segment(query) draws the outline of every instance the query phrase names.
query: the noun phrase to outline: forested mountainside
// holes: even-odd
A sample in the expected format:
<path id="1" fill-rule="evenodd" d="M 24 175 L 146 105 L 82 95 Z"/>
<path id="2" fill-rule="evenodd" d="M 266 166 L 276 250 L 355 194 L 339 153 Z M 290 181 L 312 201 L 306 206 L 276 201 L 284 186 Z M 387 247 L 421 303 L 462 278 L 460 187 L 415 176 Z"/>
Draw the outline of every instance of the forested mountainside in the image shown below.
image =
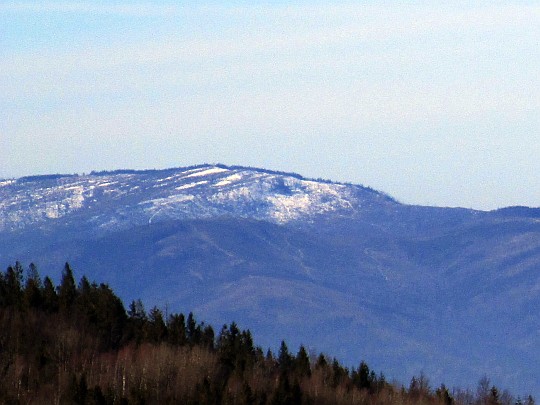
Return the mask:
<path id="1" fill-rule="evenodd" d="M 496 385 L 508 387 L 515 392 L 540 393 L 540 334 L 540 234 L 539 209 L 514 207 L 488 212 L 457 208 L 436 208 L 401 204 L 384 194 L 362 186 L 306 179 L 298 175 L 251 168 L 216 165 L 203 165 L 194 167 L 163 170 L 102 172 L 85 175 L 38 176 L 0 181 L 0 265 L 34 261 L 57 282 L 61 278 L 58 263 L 69 261 L 79 274 L 108 283 L 125 302 L 140 298 L 148 305 L 180 312 L 192 311 L 208 324 L 218 325 L 225 320 L 234 320 L 250 330 L 260 345 L 278 350 L 277 343 L 284 338 L 292 348 L 304 345 L 317 352 L 331 353 L 350 368 L 361 358 L 377 369 L 384 369 L 388 377 L 406 381 L 423 371 L 435 381 L 463 387 L 487 373 Z"/>
<path id="2" fill-rule="evenodd" d="M 212 326 L 197 322 L 192 312 L 186 317 L 180 313 L 165 314 L 155 306 L 147 313 L 141 300 L 133 301 L 126 312 L 122 302 L 106 284 L 98 284 L 82 277 L 77 287 L 70 265 L 66 263 L 58 287 L 47 276 L 42 280 L 35 265 L 31 264 L 26 271 L 19 262 L 0 275 L 0 402 L 7 404 L 40 404 L 47 403 L 70 404 L 259 404 L 263 405 L 342 404 L 486 404 L 493 405 L 534 404 L 534 399 L 530 396 L 516 398 L 492 385 L 485 376 L 474 391 L 455 389 L 450 390 L 445 386 L 431 387 L 427 375 L 414 376 L 407 386 L 387 381 L 382 373 L 376 373 L 362 360 L 353 368 L 346 368 L 337 360 L 322 354 L 310 353 L 301 345 L 297 353 L 291 352 L 283 340 L 276 354 L 255 345 L 250 330 L 242 330 L 234 323 L 223 325 L 216 335 Z"/>

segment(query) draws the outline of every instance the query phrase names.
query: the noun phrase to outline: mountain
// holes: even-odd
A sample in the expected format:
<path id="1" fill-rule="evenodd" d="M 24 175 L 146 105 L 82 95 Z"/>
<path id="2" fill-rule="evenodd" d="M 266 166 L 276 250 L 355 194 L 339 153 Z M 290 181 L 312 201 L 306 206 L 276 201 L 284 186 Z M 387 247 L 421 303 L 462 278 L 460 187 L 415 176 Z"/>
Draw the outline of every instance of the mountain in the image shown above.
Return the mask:
<path id="1" fill-rule="evenodd" d="M 422 371 L 432 377 L 432 384 L 463 385 L 487 375 L 499 386 L 509 387 L 518 394 L 524 392 L 540 393 L 540 316 L 540 209 L 514 207 L 488 212 L 457 208 L 436 208 L 401 204 L 385 194 L 362 186 L 307 179 L 298 175 L 244 167 L 217 165 L 203 165 L 167 170 L 97 172 L 86 175 L 36 176 L 0 181 L 0 265 L 7 266 L 17 260 L 38 263 L 41 273 L 58 276 L 65 260 L 73 266 L 77 275 L 107 281 L 127 303 L 136 298 L 171 311 L 194 312 L 198 317 L 218 327 L 233 320 L 253 331 L 256 341 L 273 348 L 284 338 L 292 349 L 301 343 L 355 366 L 363 359 L 371 366 L 404 383 Z"/>

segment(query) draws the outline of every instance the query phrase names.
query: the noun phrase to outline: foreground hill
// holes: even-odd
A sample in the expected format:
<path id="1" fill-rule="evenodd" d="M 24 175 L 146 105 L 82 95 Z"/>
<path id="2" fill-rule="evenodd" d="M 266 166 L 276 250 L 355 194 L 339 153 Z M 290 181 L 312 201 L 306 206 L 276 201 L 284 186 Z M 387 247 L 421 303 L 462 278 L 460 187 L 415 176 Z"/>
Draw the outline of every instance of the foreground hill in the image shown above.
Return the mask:
<path id="1" fill-rule="evenodd" d="M 141 300 L 133 301 L 126 310 L 120 300 L 106 284 L 90 283 L 86 277 L 82 277 L 77 288 L 70 265 L 66 263 L 59 285 L 55 287 L 49 276 L 42 279 L 33 263 L 25 271 L 19 262 L 0 274 L 0 371 L 0 402 L 4 404 L 49 404 L 111 405 L 120 404 L 254 405 L 389 405 L 396 404 L 467 405 L 473 403 L 495 405 L 534 404 L 533 396 L 514 397 L 506 390 L 502 391 L 485 378 L 479 381 L 477 393 L 455 388 L 450 390 L 443 384 L 436 388 L 430 386 L 428 378 L 423 374 L 412 378 L 408 386 L 389 383 L 382 373 L 377 374 L 363 361 L 356 367 L 346 368 L 336 359 L 322 354 L 308 353 L 303 345 L 294 354 L 283 340 L 276 355 L 257 346 L 249 330 L 242 330 L 234 323 L 223 325 L 217 334 L 211 326 L 197 322 L 193 314 L 172 313 L 165 316 L 156 306 L 147 312 Z"/>
<path id="2" fill-rule="evenodd" d="M 304 179 L 300 176 L 249 168 L 206 165 L 160 171 L 118 171 L 76 176 L 44 176 L 0 181 L 0 264 L 36 261 L 43 273 L 59 275 L 58 263 L 69 261 L 80 272 L 109 283 L 126 302 L 139 297 L 149 304 L 176 311 L 194 311 L 204 320 L 216 325 L 232 319 L 249 328 L 262 346 L 272 346 L 283 337 L 295 348 L 302 343 L 318 351 L 330 352 L 351 366 L 361 359 L 403 382 L 423 370 L 437 383 L 465 385 L 487 374 L 497 383 L 519 392 L 540 392 L 536 376 L 540 374 L 540 287 L 540 226 L 538 209 L 511 208 L 490 212 L 404 205 L 379 192 L 365 187 Z"/>

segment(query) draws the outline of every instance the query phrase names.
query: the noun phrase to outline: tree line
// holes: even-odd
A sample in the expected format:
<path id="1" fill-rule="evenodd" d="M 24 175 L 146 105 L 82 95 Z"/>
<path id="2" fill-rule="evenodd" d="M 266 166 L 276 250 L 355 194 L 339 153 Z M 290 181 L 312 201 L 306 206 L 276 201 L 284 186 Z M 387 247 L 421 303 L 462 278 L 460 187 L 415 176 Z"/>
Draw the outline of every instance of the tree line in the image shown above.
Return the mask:
<path id="1" fill-rule="evenodd" d="M 492 385 L 486 377 L 481 380 L 476 391 L 449 389 L 443 385 L 433 390 L 424 374 L 413 378 L 407 387 L 387 381 L 382 373 L 377 373 L 362 361 L 357 368 L 345 368 L 337 359 L 321 354 L 309 353 L 303 345 L 294 354 L 283 340 L 276 354 L 255 345 L 250 331 L 241 329 L 234 322 L 223 325 L 217 334 L 211 326 L 196 320 L 193 314 L 174 313 L 165 315 L 157 306 L 147 311 L 140 300 L 132 301 L 126 310 L 122 302 L 106 284 L 91 282 L 84 276 L 76 284 L 71 266 L 66 263 L 59 284 L 55 285 L 49 277 L 42 279 L 34 263 L 25 268 L 18 262 L 0 274 L 0 404 L 161 404 L 288 405 L 373 404 L 494 405 L 535 404 L 532 397 L 516 398 Z"/>

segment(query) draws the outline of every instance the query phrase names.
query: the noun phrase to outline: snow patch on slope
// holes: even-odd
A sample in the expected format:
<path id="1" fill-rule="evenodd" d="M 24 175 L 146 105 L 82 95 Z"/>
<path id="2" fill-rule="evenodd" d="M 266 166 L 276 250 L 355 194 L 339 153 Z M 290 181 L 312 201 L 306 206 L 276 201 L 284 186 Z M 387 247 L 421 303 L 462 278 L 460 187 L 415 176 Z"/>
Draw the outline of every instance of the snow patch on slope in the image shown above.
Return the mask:
<path id="1" fill-rule="evenodd" d="M 7 186 L 12 184 L 16 182 L 16 180 L 0 180 L 0 187 Z"/>
<path id="2" fill-rule="evenodd" d="M 232 175 L 226 177 L 214 184 L 215 187 L 221 187 L 225 186 L 230 185 L 234 182 L 238 181 L 242 179 L 242 177 L 240 174 L 236 173 Z"/>
<path id="3" fill-rule="evenodd" d="M 191 201 L 195 198 L 193 195 L 185 194 L 179 194 L 161 198 L 159 198 L 142 202 L 141 204 L 150 204 L 156 207 L 161 207 L 165 205 L 183 203 L 187 201 Z"/>
<path id="4" fill-rule="evenodd" d="M 190 174 L 186 176 L 185 177 L 185 178 L 196 177 L 206 176 L 214 174 L 216 174 L 229 171 L 229 169 L 226 169 L 218 167 L 214 167 L 214 168 L 207 169 L 202 171 Z"/>
<path id="5" fill-rule="evenodd" d="M 346 186 L 342 185 L 322 183 L 307 180 L 285 179 L 284 186 L 291 190 L 291 194 L 270 194 L 267 199 L 273 207 L 271 214 L 277 222 L 283 223 L 298 219 L 306 215 L 311 216 L 341 209 L 353 208 L 346 192 Z"/>
<path id="6" fill-rule="evenodd" d="M 192 183 L 191 183 L 176 187 L 175 189 L 178 190 L 183 190 L 192 188 L 196 187 L 200 185 L 206 184 L 209 182 L 206 180 L 201 181 Z"/>

